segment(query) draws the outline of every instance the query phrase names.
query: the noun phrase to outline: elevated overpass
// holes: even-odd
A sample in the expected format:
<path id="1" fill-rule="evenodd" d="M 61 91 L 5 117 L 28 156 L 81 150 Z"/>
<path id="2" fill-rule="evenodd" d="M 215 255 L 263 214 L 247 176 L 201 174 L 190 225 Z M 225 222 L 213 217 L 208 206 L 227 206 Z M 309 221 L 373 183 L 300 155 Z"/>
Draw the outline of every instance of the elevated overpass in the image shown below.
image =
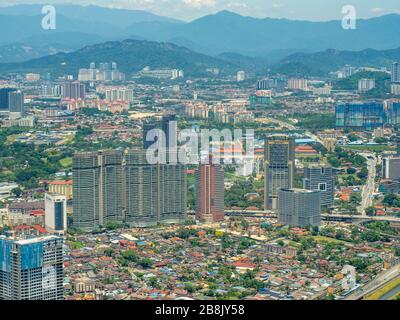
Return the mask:
<path id="1" fill-rule="evenodd" d="M 351 222 L 360 222 L 377 221 L 381 221 L 396 222 L 400 223 L 400 218 L 396 217 L 388 216 L 368 216 L 362 215 L 340 214 L 322 214 L 322 219 L 326 221 Z M 240 216 L 245 217 L 266 218 L 277 218 L 277 214 L 273 211 L 255 210 L 225 210 L 225 216 Z"/>

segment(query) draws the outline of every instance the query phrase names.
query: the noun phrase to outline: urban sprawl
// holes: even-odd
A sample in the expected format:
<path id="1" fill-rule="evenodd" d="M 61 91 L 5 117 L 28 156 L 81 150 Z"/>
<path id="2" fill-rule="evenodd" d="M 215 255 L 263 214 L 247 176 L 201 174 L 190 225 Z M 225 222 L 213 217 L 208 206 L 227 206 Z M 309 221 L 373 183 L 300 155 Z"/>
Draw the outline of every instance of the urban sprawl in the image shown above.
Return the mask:
<path id="1" fill-rule="evenodd" d="M 182 300 L 198 299 L 295 300 L 400 299 L 400 63 L 393 60 L 390 68 L 357 68 L 347 65 L 325 77 L 294 77 L 271 73 L 262 77 L 240 70 L 234 75 L 226 75 L 217 68 L 207 68 L 202 76 L 194 77 L 179 69 L 146 67 L 133 74 L 124 73 L 114 61 L 94 61 L 73 74 L 60 76 L 47 73 L 15 73 L 3 75 L 0 88 L 0 299 L 54 300 L 144 300 L 153 299 Z M 185 149 L 179 135 L 185 130 L 196 136 L 206 129 L 232 133 L 233 139 L 206 139 L 208 144 Z M 149 163 L 148 158 L 156 145 L 167 151 L 164 161 Z M 180 154 L 193 160 L 186 163 L 174 161 L 179 149 Z M 234 129 L 241 129 L 242 135 L 239 139 L 233 135 Z M 345 86 L 356 82 L 356 88 Z"/>

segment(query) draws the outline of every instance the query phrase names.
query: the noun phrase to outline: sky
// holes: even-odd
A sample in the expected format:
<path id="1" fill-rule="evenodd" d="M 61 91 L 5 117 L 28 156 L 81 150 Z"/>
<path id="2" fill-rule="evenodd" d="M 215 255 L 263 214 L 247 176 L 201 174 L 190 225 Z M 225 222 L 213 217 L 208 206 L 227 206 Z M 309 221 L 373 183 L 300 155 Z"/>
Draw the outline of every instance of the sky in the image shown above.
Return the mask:
<path id="1" fill-rule="evenodd" d="M 0 5 L 30 4 L 44 3 L 51 4 L 70 3 L 84 5 L 92 4 L 106 7 L 130 9 L 136 9 L 149 11 L 159 15 L 172 17 L 181 20 L 190 21 L 208 14 L 215 13 L 222 10 L 228 10 L 243 15 L 261 18 L 269 17 L 274 18 L 286 18 L 294 20 L 327 21 L 325 20 L 339 20 L 344 16 L 341 12 L 342 7 L 346 5 L 353 5 L 356 9 L 358 18 L 368 18 L 391 13 L 396 13 L 400 14 L 400 0 L 45 0 L 0 0 Z"/>

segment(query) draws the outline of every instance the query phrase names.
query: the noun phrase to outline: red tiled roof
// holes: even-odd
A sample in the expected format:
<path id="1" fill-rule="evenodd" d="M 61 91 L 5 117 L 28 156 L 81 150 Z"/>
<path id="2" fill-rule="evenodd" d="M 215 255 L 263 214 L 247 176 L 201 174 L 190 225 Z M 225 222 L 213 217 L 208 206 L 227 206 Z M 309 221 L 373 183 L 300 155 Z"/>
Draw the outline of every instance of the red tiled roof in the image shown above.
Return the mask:
<path id="1" fill-rule="evenodd" d="M 35 225 L 33 228 L 39 232 L 42 233 L 47 233 L 46 229 L 45 229 L 42 227 L 38 225 Z"/>
<path id="2" fill-rule="evenodd" d="M 36 210 L 32 210 L 30 214 L 32 216 L 41 216 L 45 214 L 45 211 L 43 209 L 40 209 Z"/>
<path id="3" fill-rule="evenodd" d="M 20 226 L 16 226 L 15 229 L 16 230 L 29 229 L 32 227 L 25 225 L 18 225 Z"/>

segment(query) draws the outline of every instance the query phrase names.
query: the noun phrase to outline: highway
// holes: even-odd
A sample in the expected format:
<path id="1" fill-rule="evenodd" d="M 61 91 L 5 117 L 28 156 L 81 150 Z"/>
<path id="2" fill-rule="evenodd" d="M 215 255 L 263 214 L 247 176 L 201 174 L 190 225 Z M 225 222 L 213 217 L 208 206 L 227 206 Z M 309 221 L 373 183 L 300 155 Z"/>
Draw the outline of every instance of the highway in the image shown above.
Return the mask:
<path id="1" fill-rule="evenodd" d="M 378 160 L 375 154 L 371 153 L 358 153 L 362 156 L 367 159 L 368 173 L 368 177 L 366 183 L 363 187 L 362 192 L 362 200 L 360 205 L 357 209 L 359 214 L 366 217 L 366 209 L 371 206 L 372 206 L 373 202 L 373 196 L 376 189 L 376 185 L 375 181 L 376 177 L 376 165 L 378 164 Z"/>
<path id="2" fill-rule="evenodd" d="M 310 132 L 311 131 L 306 131 L 305 134 L 306 135 L 309 137 L 322 145 L 324 145 L 323 141 L 316 135 Z"/>
<path id="3" fill-rule="evenodd" d="M 298 128 L 294 125 L 292 123 L 286 122 L 273 118 L 263 118 L 262 120 L 261 118 L 259 122 L 268 123 L 274 123 L 278 125 L 282 128 L 286 128 L 293 131 L 298 130 Z"/>

